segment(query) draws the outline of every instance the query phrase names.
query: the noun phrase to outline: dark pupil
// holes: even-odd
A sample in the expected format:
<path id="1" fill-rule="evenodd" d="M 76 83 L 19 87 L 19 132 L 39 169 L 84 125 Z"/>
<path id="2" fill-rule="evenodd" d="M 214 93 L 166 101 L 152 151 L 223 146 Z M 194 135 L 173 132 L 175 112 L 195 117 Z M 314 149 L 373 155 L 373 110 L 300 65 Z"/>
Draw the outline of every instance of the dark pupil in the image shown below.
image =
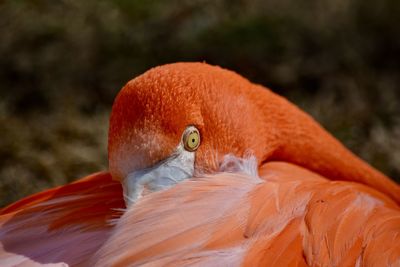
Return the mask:
<path id="1" fill-rule="evenodd" d="M 195 141 L 195 139 L 192 139 L 192 143 L 196 142 Z"/>

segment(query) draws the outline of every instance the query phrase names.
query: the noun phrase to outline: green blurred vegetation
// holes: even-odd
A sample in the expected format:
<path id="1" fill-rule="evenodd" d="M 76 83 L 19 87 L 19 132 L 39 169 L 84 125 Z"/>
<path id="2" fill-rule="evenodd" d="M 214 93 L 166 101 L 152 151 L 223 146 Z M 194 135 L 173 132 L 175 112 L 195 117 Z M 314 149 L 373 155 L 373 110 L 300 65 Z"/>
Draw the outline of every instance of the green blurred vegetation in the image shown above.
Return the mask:
<path id="1" fill-rule="evenodd" d="M 184 1 L 72 0 L 10 0 L 0 1 L 0 205 L 4 205 L 33 192 L 70 181 L 91 172 L 107 169 L 106 145 L 108 118 L 113 99 L 125 82 L 153 66 L 178 61 L 204 61 L 232 69 L 254 81 L 263 84 L 284 95 L 310 113 L 330 131 L 357 154 L 396 180 L 400 181 L 400 28 L 398 24 L 400 0 L 328 0 L 214 1 L 188 0 Z"/>

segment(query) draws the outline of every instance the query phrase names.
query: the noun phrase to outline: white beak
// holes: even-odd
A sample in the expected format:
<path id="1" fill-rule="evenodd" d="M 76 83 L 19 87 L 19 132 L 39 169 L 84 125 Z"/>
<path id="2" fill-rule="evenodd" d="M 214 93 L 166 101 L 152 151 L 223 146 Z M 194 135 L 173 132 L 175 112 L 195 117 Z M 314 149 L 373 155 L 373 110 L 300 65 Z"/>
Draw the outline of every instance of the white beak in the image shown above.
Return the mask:
<path id="1" fill-rule="evenodd" d="M 195 157 L 195 152 L 190 152 L 185 150 L 182 144 L 180 144 L 172 155 L 166 159 L 152 167 L 130 173 L 122 182 L 125 202 L 127 207 L 134 203 L 143 196 L 149 193 L 169 188 L 186 179 L 193 177 Z"/>

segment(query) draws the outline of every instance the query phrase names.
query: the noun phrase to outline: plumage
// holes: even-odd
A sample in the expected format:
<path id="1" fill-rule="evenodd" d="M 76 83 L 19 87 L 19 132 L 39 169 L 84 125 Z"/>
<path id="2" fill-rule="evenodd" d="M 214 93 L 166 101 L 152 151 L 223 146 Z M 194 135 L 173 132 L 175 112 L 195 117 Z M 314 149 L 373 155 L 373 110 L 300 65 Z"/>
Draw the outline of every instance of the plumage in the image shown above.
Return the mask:
<path id="1" fill-rule="evenodd" d="M 111 221 L 121 216 L 124 205 L 120 183 L 113 181 L 108 173 L 97 173 L 79 180 L 71 184 L 53 189 L 28 197 L 1 210 L 0 215 L 0 266 L 29 266 L 35 263 L 56 263 L 63 262 L 73 266 L 85 265 L 89 256 L 97 251 L 108 238 L 112 229 Z"/>
<path id="2" fill-rule="evenodd" d="M 235 73 L 202 63 L 176 63 L 155 68 L 129 82 L 121 91 L 114 103 L 110 121 L 109 142 L 110 173 L 96 173 L 74 183 L 28 197 L 0 210 L 0 266 L 29 266 L 37 264 L 66 264 L 74 266 L 400 266 L 400 190 L 397 184 L 355 156 L 323 129 L 309 116 L 287 101 L 261 86 L 252 84 Z M 201 136 L 201 143 L 197 151 L 190 151 L 195 157 L 195 162 L 183 162 L 179 164 L 194 164 L 194 175 L 160 191 L 145 194 L 126 208 L 123 197 L 128 182 L 137 179 L 137 173 L 154 168 L 180 153 L 182 134 L 188 126 L 196 126 Z"/>

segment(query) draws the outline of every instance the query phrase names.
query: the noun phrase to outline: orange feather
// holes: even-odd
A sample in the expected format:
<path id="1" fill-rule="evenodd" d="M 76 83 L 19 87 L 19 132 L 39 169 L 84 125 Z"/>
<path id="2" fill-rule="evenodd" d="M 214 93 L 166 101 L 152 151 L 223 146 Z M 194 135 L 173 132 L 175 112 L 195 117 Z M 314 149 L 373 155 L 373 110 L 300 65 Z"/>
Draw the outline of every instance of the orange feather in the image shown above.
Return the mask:
<path id="1" fill-rule="evenodd" d="M 21 200 L 4 208 L 0 212 L 0 266 L 29 266 L 35 263 L 54 263 L 63 262 L 73 266 L 85 264 L 91 254 L 96 252 L 107 239 L 112 229 L 111 220 L 118 218 L 122 213 L 121 209 L 125 207 L 122 196 L 121 185 L 111 179 L 109 173 L 97 173 L 81 179 L 71 184 L 48 190 Z"/>

